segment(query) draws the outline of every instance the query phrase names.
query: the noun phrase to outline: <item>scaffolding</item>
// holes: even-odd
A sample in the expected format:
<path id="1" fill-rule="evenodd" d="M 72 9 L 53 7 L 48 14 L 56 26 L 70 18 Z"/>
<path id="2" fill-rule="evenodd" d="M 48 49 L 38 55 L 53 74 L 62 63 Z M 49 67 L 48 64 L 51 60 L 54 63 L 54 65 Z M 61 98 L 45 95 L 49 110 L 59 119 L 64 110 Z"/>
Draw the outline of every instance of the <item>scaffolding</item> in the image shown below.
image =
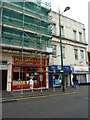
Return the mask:
<path id="1" fill-rule="evenodd" d="M 48 16 L 48 14 L 50 11 L 50 3 L 49 5 L 48 3 L 46 8 L 42 6 L 41 7 L 42 3 L 40 0 L 36 0 L 38 1 L 36 3 L 35 0 L 26 1 L 20 2 L 12 2 L 9 0 L 6 1 L 4 0 L 5 2 L 2 1 L 2 6 L 3 10 L 2 17 L 2 23 L 3 27 L 2 36 L 2 43 L 5 44 L 20 46 L 22 46 L 22 36 L 24 31 L 24 41 L 23 46 L 32 48 L 39 49 L 46 50 L 46 47 L 49 46 L 50 46 L 52 40 L 51 33 L 51 22 Z M 25 7 L 24 5 L 23 3 L 25 3 Z"/>
<path id="2" fill-rule="evenodd" d="M 42 68 L 43 68 L 42 64 L 43 54 L 46 59 L 46 62 L 48 57 L 50 53 L 51 52 L 47 52 L 47 48 L 49 48 L 51 47 L 52 37 L 51 21 L 51 17 L 49 17 L 49 14 L 51 10 L 51 3 L 45 2 L 41 0 L 19 0 L 19 2 L 16 0 L 14 3 L 14 0 L 3 0 L 1 1 L 0 2 L 0 30 L 1 28 L 0 37 L 0 42 L 3 47 L 3 49 L 19 51 L 21 55 L 20 58 L 22 58 L 22 63 L 20 63 L 20 67 L 22 74 L 22 82 L 23 80 L 23 60 L 24 54 L 25 52 L 30 53 L 31 51 L 33 55 L 32 57 L 31 55 L 31 60 L 33 56 L 35 58 L 35 54 L 37 54 L 37 56 L 40 60 L 40 71 L 37 72 L 40 72 L 42 75 Z M 47 67 L 47 62 L 46 65 Z M 22 88 L 23 90 L 23 85 Z"/>

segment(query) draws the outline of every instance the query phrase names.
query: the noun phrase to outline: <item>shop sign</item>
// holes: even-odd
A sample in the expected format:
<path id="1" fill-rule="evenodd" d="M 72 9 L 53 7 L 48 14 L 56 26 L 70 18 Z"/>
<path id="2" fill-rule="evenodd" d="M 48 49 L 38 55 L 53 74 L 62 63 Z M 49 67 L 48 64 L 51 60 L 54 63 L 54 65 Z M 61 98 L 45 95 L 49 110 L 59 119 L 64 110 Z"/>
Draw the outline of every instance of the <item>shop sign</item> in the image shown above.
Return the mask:
<path id="1" fill-rule="evenodd" d="M 74 67 L 75 72 L 88 72 L 88 67 Z"/>
<path id="2" fill-rule="evenodd" d="M 61 70 L 61 66 L 59 65 L 54 65 L 49 68 L 52 70 L 60 71 Z M 69 71 L 70 70 L 70 66 L 63 66 L 63 70 L 65 71 Z"/>
<path id="3" fill-rule="evenodd" d="M 7 69 L 7 65 L 0 65 L 0 69 Z"/>
<path id="4" fill-rule="evenodd" d="M 49 68 L 52 70 L 57 70 L 55 71 L 61 70 L 61 66 L 54 65 Z"/>
<path id="5" fill-rule="evenodd" d="M 26 64 L 41 64 L 41 62 L 40 58 L 34 58 L 24 57 L 23 59 L 23 63 Z M 16 57 L 14 57 L 14 63 L 18 64 L 21 63 L 22 63 L 22 58 Z M 45 64 L 45 58 L 42 58 L 42 64 Z"/>
<path id="6" fill-rule="evenodd" d="M 63 70 L 66 71 L 66 70 L 70 70 L 70 66 L 63 66 Z"/>
<path id="7" fill-rule="evenodd" d="M 58 66 L 58 70 L 61 70 L 61 66 Z"/>

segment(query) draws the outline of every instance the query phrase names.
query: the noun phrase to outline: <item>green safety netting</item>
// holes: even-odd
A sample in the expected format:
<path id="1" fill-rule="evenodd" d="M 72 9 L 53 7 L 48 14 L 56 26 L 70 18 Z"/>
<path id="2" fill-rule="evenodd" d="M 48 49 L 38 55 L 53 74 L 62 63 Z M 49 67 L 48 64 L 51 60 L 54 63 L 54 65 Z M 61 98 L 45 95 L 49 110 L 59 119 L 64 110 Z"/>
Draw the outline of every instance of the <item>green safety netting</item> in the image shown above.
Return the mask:
<path id="1" fill-rule="evenodd" d="M 49 10 L 46 9 L 42 7 L 36 5 L 31 2 L 25 2 L 25 4 L 22 2 L 3 2 L 3 13 L 2 22 L 3 26 L 2 31 L 2 43 L 7 44 L 15 45 L 19 46 L 23 46 L 21 45 L 28 47 L 40 49 L 46 49 L 46 47 L 50 45 L 52 40 L 51 39 L 51 23 L 48 18 L 48 16 Z M 40 1 L 38 1 L 39 3 L 37 4 L 41 4 Z M 23 35 L 24 33 L 24 37 L 23 39 Z"/>

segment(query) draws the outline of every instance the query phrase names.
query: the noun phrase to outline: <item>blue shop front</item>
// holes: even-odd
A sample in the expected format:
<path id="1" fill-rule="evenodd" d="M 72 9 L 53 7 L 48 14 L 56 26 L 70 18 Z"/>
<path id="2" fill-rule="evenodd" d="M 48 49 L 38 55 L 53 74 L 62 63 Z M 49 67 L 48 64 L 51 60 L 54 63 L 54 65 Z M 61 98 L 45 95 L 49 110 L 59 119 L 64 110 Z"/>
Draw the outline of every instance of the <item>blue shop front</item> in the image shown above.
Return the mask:
<path id="1" fill-rule="evenodd" d="M 49 66 L 49 87 L 54 87 L 52 86 L 56 87 L 60 87 L 61 86 L 60 79 L 62 80 L 62 75 L 61 66 L 59 65 L 51 65 L 53 66 Z M 66 86 L 70 86 L 71 84 L 71 70 L 70 66 L 63 66 L 64 76 L 65 87 Z"/>

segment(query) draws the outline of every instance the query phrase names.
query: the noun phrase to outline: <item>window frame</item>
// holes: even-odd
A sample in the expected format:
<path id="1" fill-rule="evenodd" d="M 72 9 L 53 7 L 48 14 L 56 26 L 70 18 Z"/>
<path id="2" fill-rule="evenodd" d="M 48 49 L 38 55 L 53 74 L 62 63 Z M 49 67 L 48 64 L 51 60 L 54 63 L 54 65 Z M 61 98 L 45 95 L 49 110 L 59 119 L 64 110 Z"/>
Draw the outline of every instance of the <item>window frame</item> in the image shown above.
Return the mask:
<path id="1" fill-rule="evenodd" d="M 62 46 L 62 55 L 64 59 L 65 57 L 65 46 Z M 63 52 L 64 49 L 64 54 Z"/>
<path id="2" fill-rule="evenodd" d="M 79 32 L 79 41 L 82 42 L 82 34 L 83 33 Z"/>
<path id="3" fill-rule="evenodd" d="M 83 60 L 84 60 L 84 50 L 80 50 L 80 59 Z M 82 55 L 82 53 L 83 53 L 83 54 Z M 82 58 L 82 56 L 83 56 L 83 57 Z"/>
<path id="4" fill-rule="evenodd" d="M 55 36 L 56 32 L 56 24 L 54 22 L 52 25 L 52 34 L 54 34 Z"/>
<path id="5" fill-rule="evenodd" d="M 73 30 L 73 38 L 75 41 L 77 37 L 76 36 L 76 30 Z"/>
<path id="6" fill-rule="evenodd" d="M 78 60 L 78 49 L 74 49 L 74 54 L 75 60 Z"/>
<path id="7" fill-rule="evenodd" d="M 52 54 L 54 56 L 58 55 L 57 54 L 57 50 L 56 52 L 57 48 L 57 45 L 52 45 Z M 55 49 L 54 51 L 53 47 L 55 47 Z M 55 52 L 55 55 L 54 53 Z"/>

